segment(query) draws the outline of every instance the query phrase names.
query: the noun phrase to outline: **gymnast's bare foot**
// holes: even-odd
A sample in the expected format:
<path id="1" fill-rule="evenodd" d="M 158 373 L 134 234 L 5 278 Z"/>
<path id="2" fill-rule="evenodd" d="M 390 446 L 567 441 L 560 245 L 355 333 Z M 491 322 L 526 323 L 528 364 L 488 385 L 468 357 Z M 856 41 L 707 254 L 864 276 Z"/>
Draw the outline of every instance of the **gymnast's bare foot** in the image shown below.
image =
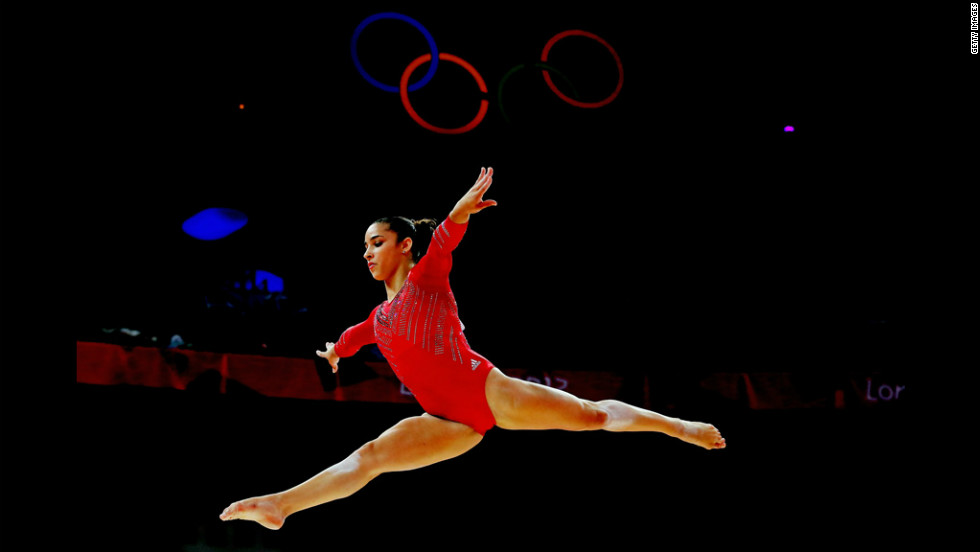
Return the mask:
<path id="1" fill-rule="evenodd" d="M 239 519 L 255 521 L 264 527 L 275 530 L 281 528 L 285 519 L 277 502 L 272 496 L 247 499 L 236 502 L 227 507 L 219 517 L 224 521 Z"/>
<path id="2" fill-rule="evenodd" d="M 726 443 L 720 432 L 712 425 L 700 422 L 693 422 L 680 420 L 680 429 L 675 436 L 683 441 L 696 445 L 709 450 L 720 449 L 725 448 Z"/>

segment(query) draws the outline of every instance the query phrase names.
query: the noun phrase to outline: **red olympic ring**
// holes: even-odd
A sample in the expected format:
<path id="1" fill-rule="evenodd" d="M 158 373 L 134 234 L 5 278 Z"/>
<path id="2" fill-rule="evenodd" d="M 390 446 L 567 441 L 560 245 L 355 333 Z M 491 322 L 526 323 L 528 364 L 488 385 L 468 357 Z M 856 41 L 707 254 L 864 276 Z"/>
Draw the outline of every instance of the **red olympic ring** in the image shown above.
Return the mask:
<path id="1" fill-rule="evenodd" d="M 623 67 L 620 59 L 616 51 L 604 40 L 598 36 L 589 32 L 580 30 L 569 30 L 560 33 L 551 38 L 547 43 L 544 48 L 541 55 L 541 62 L 548 62 L 548 55 L 552 47 L 560 40 L 568 36 L 582 36 L 593 39 L 607 48 L 614 58 L 616 63 L 619 75 L 619 79 L 615 90 L 606 98 L 597 102 L 584 102 L 573 99 L 560 92 L 553 82 L 547 69 L 543 69 L 542 73 L 547 85 L 556 95 L 571 105 L 583 108 L 596 108 L 601 107 L 611 102 L 621 91 L 623 84 Z"/>
<path id="2" fill-rule="evenodd" d="M 408 82 L 412 74 L 417 67 L 426 62 L 431 61 L 432 53 L 427 53 L 412 61 L 405 70 L 402 75 L 399 86 L 399 91 L 403 105 L 410 116 L 421 126 L 431 131 L 444 134 L 461 134 L 469 131 L 476 127 L 484 118 L 488 110 L 488 103 L 487 99 L 481 99 L 479 110 L 475 118 L 465 125 L 459 128 L 449 129 L 432 125 L 420 117 L 411 105 L 408 98 Z M 438 60 L 456 63 L 468 71 L 474 78 L 481 92 L 488 93 L 486 85 L 482 77 L 471 64 L 456 56 L 444 53 L 438 53 Z"/>

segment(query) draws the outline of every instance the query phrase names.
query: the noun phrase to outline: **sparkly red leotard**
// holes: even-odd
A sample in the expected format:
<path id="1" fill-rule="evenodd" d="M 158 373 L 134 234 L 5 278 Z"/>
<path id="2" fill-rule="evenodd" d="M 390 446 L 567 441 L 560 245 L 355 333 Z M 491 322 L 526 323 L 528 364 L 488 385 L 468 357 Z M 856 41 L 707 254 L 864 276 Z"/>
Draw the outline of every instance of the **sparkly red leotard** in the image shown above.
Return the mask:
<path id="1" fill-rule="evenodd" d="M 486 399 L 485 382 L 493 366 L 486 358 L 471 350 L 465 338 L 449 282 L 453 251 L 459 243 L 467 227 L 446 219 L 436 229 L 426 253 L 411 271 L 404 285 L 392 301 L 386 301 L 375 308 L 367 320 L 345 330 L 333 349 L 341 358 L 351 356 L 364 346 L 375 342 L 400 380 L 413 394 L 425 411 L 431 414 L 468 425 L 482 435 L 496 424 Z"/>

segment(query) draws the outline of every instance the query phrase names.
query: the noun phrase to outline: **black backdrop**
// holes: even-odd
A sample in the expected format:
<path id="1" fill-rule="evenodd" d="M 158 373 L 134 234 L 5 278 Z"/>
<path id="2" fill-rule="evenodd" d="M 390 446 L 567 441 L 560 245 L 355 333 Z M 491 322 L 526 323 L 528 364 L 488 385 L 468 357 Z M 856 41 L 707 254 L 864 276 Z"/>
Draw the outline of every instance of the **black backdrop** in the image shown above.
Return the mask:
<path id="1" fill-rule="evenodd" d="M 588 341 L 601 353 L 661 334 L 667 348 L 706 327 L 717 339 L 749 328 L 749 336 L 899 316 L 892 300 L 923 225 L 913 211 L 916 192 L 895 185 L 925 171 L 923 115 L 906 109 L 918 92 L 907 84 L 907 59 L 877 55 L 873 14 L 853 11 L 730 7 L 578 8 L 559 6 L 486 9 L 369 5 L 282 9 L 221 5 L 207 8 L 136 10 L 118 25 L 96 24 L 80 39 L 71 136 L 78 141 L 76 174 L 91 178 L 78 198 L 74 236 L 84 269 L 70 276 L 82 291 L 78 334 L 126 326 L 204 343 L 216 324 L 199 327 L 204 296 L 220 282 L 246 269 L 266 270 L 283 278 L 291 307 L 311 314 L 277 341 L 292 354 L 307 351 L 362 318 L 383 295 L 364 273 L 360 250 L 364 228 L 379 215 L 445 216 L 484 165 L 496 168 L 492 198 L 501 205 L 477 219 L 458 254 L 454 286 L 475 345 L 500 364 L 536 363 Z M 434 133 L 412 121 L 397 95 L 372 87 L 356 70 L 349 47 L 355 27 L 369 15 L 390 10 L 407 14 L 431 32 L 440 51 L 462 57 L 480 72 L 490 92 L 477 95 L 473 78 L 459 66 L 443 61 L 438 79 L 410 96 L 419 114 L 438 126 L 456 127 L 471 119 L 482 97 L 490 107 L 477 128 L 460 136 Z M 608 105 L 595 109 L 574 108 L 549 91 L 534 66 L 547 39 L 567 29 L 583 29 L 604 39 L 623 61 L 623 89 Z M 408 62 L 429 50 L 420 33 L 403 21 L 381 20 L 366 27 L 358 42 L 361 64 L 379 80 L 395 83 Z M 549 61 L 586 101 L 609 96 L 618 79 L 611 55 L 598 42 L 572 36 L 555 45 Z M 181 232 L 182 221 L 208 207 L 237 208 L 250 218 L 245 228 L 222 240 L 204 243 Z M 107 21 L 114 9 L 85 18 Z"/>

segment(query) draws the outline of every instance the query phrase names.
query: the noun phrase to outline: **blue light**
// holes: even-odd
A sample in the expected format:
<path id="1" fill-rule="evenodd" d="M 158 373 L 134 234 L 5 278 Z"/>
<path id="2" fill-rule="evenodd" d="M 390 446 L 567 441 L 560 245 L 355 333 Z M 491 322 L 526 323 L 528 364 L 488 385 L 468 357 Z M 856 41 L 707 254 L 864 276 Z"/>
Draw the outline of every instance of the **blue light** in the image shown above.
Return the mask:
<path id="1" fill-rule="evenodd" d="M 267 289 L 268 292 L 283 292 L 284 288 L 283 279 L 269 272 L 262 270 L 255 270 L 255 281 L 256 285 L 259 289 Z M 267 288 L 264 288 L 263 282 L 267 283 Z"/>
<path id="2" fill-rule="evenodd" d="M 788 125 L 783 128 L 784 132 L 794 132 L 795 130 L 794 126 Z"/>
<path id="3" fill-rule="evenodd" d="M 210 208 L 201 211 L 184 221 L 182 228 L 184 232 L 193 237 L 202 240 L 215 240 L 223 238 L 244 227 L 248 220 L 246 215 L 237 210 L 224 208 Z"/>

